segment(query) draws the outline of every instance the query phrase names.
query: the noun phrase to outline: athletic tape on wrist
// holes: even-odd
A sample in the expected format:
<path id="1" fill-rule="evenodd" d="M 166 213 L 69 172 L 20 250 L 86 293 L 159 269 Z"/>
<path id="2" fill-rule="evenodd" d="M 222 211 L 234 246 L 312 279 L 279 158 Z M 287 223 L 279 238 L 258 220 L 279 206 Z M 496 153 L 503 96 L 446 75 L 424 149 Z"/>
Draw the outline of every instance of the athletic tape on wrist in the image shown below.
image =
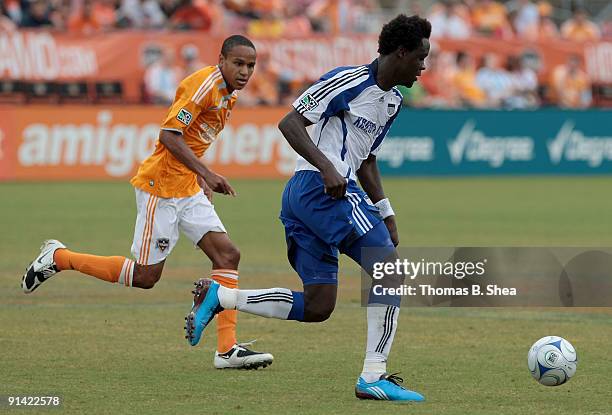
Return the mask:
<path id="1" fill-rule="evenodd" d="M 383 219 L 386 219 L 387 217 L 395 215 L 388 198 L 386 198 L 379 201 L 374 204 L 378 209 Z"/>

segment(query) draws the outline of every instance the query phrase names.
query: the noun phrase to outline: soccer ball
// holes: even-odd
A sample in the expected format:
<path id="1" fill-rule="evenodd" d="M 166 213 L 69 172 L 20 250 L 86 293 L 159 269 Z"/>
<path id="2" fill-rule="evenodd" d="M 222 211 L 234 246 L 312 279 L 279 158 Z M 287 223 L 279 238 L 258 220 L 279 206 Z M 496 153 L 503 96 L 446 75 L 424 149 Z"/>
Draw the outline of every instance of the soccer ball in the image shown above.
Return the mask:
<path id="1" fill-rule="evenodd" d="M 577 355 L 573 346 L 566 340 L 557 336 L 546 336 L 535 342 L 529 351 L 528 356 L 528 367 L 532 375 L 540 384 L 548 386 L 557 386 L 565 383 L 575 374 L 577 363 Z"/>

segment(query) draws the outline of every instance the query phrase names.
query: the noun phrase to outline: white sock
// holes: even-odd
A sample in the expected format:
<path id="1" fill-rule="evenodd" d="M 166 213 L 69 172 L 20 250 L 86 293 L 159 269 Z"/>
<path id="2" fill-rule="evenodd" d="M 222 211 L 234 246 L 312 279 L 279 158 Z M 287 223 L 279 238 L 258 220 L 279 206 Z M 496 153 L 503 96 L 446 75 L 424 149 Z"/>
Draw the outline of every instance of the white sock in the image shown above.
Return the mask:
<path id="1" fill-rule="evenodd" d="M 224 309 L 233 309 L 261 316 L 286 320 L 291 310 L 293 303 L 293 295 L 290 289 L 282 288 L 278 288 L 251 290 L 232 289 L 220 286 L 218 293 L 220 304 Z"/>
<path id="2" fill-rule="evenodd" d="M 367 345 L 363 368 L 361 375 L 365 382 L 369 383 L 377 381 L 386 371 L 386 364 L 397 327 L 397 322 L 399 311 L 399 307 L 378 304 L 367 307 Z"/>
<path id="3" fill-rule="evenodd" d="M 239 290 L 237 289 L 233 289 L 225 287 L 222 285 L 220 285 L 217 292 L 221 307 L 225 309 L 230 310 L 236 309 L 237 293 Z"/>
<path id="4" fill-rule="evenodd" d="M 132 286 L 133 275 L 134 271 L 134 261 L 126 258 L 124 261 L 117 283 L 121 285 L 124 285 L 128 287 Z"/>

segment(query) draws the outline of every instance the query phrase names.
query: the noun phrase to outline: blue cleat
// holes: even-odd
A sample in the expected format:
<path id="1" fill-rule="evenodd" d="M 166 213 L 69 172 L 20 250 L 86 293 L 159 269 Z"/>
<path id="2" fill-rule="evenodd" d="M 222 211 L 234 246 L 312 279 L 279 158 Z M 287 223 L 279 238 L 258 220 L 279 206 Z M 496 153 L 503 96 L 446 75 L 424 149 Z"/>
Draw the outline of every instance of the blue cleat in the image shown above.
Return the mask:
<path id="1" fill-rule="evenodd" d="M 195 283 L 196 287 L 193 292 L 194 298 L 192 309 L 185 319 L 186 323 L 185 327 L 186 333 L 186 338 L 192 347 L 198 344 L 204 330 L 216 314 L 223 310 L 220 304 L 217 292 L 220 284 L 209 278 L 203 278 Z"/>
<path id="2" fill-rule="evenodd" d="M 399 401 L 412 402 L 420 402 L 426 399 L 419 393 L 404 388 L 398 384 L 403 382 L 403 379 L 393 374 L 383 374 L 378 381 L 370 383 L 366 383 L 362 377 L 359 378 L 355 387 L 355 394 L 357 398 L 362 399 Z"/>

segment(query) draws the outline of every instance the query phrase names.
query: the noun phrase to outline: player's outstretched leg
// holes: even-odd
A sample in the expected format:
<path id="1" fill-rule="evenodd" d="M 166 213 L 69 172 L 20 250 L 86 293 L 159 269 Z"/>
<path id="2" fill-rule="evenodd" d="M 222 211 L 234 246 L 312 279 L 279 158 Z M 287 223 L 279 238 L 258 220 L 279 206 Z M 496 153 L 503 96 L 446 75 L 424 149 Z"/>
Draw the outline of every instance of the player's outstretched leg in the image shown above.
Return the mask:
<path id="1" fill-rule="evenodd" d="M 209 278 L 201 278 L 196 284 L 192 309 L 186 318 L 186 338 L 193 347 L 198 344 L 204 330 L 216 314 L 224 310 L 236 310 L 265 317 L 287 320 L 305 321 L 304 316 L 304 293 L 292 291 L 285 288 L 276 288 L 253 290 L 230 289 Z"/>
<path id="2" fill-rule="evenodd" d="M 31 293 L 35 290 L 45 281 L 57 273 L 64 270 L 75 270 L 102 280 L 127 286 L 139 286 L 143 288 L 149 288 L 153 285 L 146 280 L 145 285 L 135 279 L 137 272 L 134 261 L 121 256 L 99 256 L 74 252 L 67 249 L 65 245 L 53 238 L 44 242 L 41 248 L 41 252 L 27 268 L 21 283 L 24 293 Z M 161 274 L 162 263 L 151 266 L 154 272 L 139 272 L 146 277 L 150 274 Z M 158 279 L 157 275 L 152 275 Z"/>

